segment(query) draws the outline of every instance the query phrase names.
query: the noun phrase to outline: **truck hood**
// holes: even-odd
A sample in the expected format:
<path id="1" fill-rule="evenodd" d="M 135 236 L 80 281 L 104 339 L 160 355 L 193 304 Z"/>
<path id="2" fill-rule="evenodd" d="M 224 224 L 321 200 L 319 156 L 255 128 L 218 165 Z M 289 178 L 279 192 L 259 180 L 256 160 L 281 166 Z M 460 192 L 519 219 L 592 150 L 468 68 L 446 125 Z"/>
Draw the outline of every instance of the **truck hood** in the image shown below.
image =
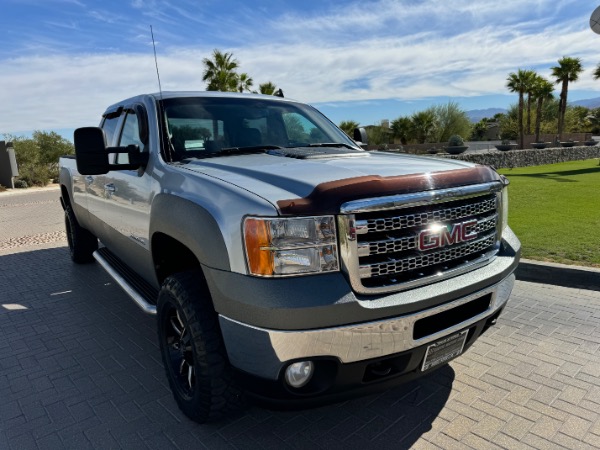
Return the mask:
<path id="1" fill-rule="evenodd" d="M 212 176 L 254 193 L 277 206 L 280 211 L 287 213 L 332 213 L 338 210 L 340 202 L 357 198 L 399 194 L 404 192 L 434 189 L 442 186 L 434 182 L 438 174 L 455 174 L 450 181 L 446 180 L 445 184 L 464 185 L 487 181 L 495 175 L 480 175 L 482 166 L 455 160 L 378 152 L 334 151 L 306 157 L 299 148 L 289 152 L 285 149 L 281 152 L 277 151 L 264 153 L 226 156 L 207 159 L 193 159 L 182 162 L 183 169 Z M 313 201 L 308 207 L 306 199 L 331 195 L 335 192 L 328 205 L 316 208 Z M 308 148 L 306 154 L 314 154 L 314 150 Z M 297 210 L 300 203 L 304 204 L 302 211 Z"/>

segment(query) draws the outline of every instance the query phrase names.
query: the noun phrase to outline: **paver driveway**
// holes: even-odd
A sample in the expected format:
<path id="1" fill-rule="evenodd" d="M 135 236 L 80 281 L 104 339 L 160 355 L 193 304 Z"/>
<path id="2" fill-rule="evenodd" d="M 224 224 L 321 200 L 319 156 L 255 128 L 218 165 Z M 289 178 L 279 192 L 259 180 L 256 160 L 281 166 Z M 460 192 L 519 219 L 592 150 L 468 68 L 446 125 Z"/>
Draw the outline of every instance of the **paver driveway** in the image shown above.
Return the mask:
<path id="1" fill-rule="evenodd" d="M 57 202 L 58 191 L 46 191 L 36 194 L 0 195 L 0 449 L 169 448 L 358 448 L 362 449 L 413 448 L 508 448 L 600 448 L 600 293 L 519 281 L 503 317 L 466 354 L 424 379 L 381 394 L 303 411 L 274 411 L 254 406 L 228 421 L 202 426 L 189 421 L 179 412 L 168 390 L 156 341 L 154 318 L 140 311 L 96 264 L 80 266 L 70 263 L 62 232 L 61 209 Z"/>

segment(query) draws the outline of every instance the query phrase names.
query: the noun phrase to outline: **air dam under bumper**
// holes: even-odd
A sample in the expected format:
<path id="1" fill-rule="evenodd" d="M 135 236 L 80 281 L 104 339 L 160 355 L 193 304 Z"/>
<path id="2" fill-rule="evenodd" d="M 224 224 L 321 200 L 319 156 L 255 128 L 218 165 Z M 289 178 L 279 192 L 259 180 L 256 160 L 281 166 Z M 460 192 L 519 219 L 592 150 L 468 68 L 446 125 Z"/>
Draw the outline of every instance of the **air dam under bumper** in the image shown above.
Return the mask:
<path id="1" fill-rule="evenodd" d="M 350 363 L 383 357 L 411 350 L 455 333 L 494 315 L 504 307 L 508 300 L 515 282 L 515 275 L 511 274 L 500 282 L 483 290 L 442 305 L 404 316 L 357 324 L 312 330 L 281 331 L 256 327 L 222 316 L 218 317 L 231 364 L 238 369 L 259 377 L 272 380 L 278 380 L 286 362 L 326 357 L 337 359 L 342 363 Z M 427 330 L 454 317 L 461 321 L 427 335 Z M 481 305 L 483 300 L 484 306 L 477 314 L 465 320 L 460 320 L 461 315 L 468 313 L 471 305 Z M 416 330 L 415 325 L 422 328 Z"/>

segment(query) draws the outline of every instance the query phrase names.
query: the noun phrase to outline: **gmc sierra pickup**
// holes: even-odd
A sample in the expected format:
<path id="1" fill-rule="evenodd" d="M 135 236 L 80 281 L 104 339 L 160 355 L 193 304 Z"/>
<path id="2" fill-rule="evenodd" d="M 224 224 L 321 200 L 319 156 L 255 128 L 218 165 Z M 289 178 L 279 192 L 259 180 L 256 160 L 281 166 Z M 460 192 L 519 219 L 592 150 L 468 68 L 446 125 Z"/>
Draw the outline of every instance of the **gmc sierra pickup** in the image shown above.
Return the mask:
<path id="1" fill-rule="evenodd" d="M 175 399 L 184 413 L 199 423 L 215 419 L 241 406 L 245 394 L 283 404 L 307 404 L 380 390 L 430 372 L 464 352 L 499 317 L 512 291 L 521 245 L 507 224 L 507 180 L 488 167 L 447 159 L 365 151 L 313 107 L 273 96 L 200 92 L 167 92 L 134 97 L 109 106 L 97 127 L 78 128 L 74 135 L 76 156 L 60 159 L 61 196 L 71 257 L 76 264 L 96 260 L 143 310 L 157 316 L 158 336 L 165 370 Z M 356 130 L 355 140 L 364 140 L 364 130 Z"/>

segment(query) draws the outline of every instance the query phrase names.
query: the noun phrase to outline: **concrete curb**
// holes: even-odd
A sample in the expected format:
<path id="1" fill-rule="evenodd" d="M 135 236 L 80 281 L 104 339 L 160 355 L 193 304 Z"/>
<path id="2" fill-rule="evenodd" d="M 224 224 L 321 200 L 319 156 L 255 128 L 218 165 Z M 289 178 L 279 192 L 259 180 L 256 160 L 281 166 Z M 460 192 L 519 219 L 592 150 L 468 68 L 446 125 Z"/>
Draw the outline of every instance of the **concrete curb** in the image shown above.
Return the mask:
<path id="1" fill-rule="evenodd" d="M 518 280 L 559 286 L 573 288 L 600 291 L 600 269 L 588 267 L 576 266 L 522 259 L 516 271 L 516 276 Z"/>
<path id="2" fill-rule="evenodd" d="M 59 190 L 60 186 L 57 184 L 51 184 L 44 187 L 33 187 L 21 189 L 21 188 L 8 189 L 5 191 L 0 192 L 0 197 L 7 196 L 22 195 L 42 192 L 46 191 Z"/>

